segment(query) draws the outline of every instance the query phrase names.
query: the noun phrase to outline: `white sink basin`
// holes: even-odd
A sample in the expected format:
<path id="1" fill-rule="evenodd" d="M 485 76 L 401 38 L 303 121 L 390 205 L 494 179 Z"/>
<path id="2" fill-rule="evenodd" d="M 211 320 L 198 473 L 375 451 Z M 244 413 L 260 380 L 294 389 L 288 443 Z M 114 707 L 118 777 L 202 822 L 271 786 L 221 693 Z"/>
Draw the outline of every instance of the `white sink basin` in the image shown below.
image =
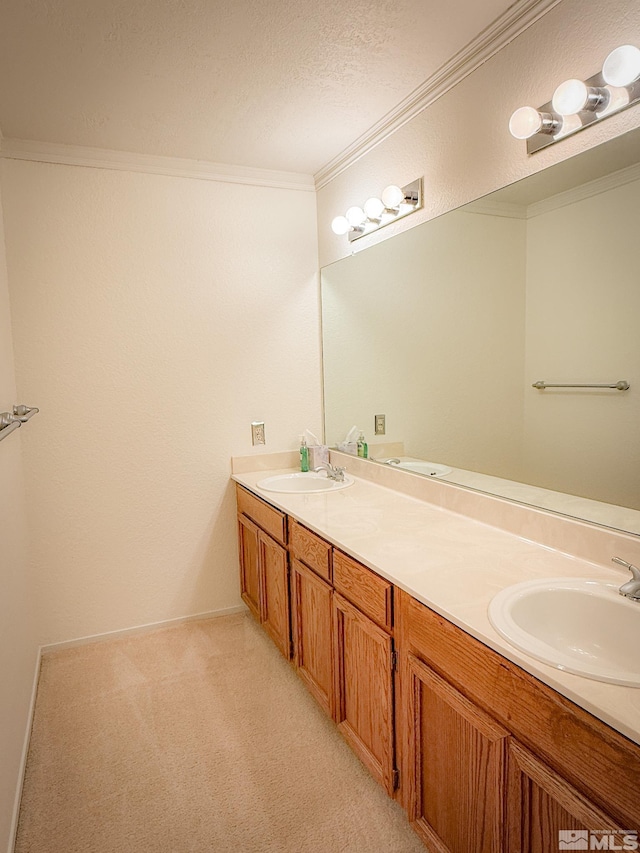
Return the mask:
<path id="1" fill-rule="evenodd" d="M 560 578 L 531 581 L 510 586 L 495 596 L 489 606 L 489 618 L 495 629 L 515 647 L 556 668 L 592 679 L 627 686 L 640 687 L 640 603 L 620 596 L 617 585 L 588 579 Z"/>
<path id="2" fill-rule="evenodd" d="M 337 491 L 349 487 L 355 481 L 345 473 L 343 482 L 330 479 L 324 472 L 299 472 L 268 477 L 258 482 L 257 487 L 265 491 L 296 494 L 306 494 Z"/>

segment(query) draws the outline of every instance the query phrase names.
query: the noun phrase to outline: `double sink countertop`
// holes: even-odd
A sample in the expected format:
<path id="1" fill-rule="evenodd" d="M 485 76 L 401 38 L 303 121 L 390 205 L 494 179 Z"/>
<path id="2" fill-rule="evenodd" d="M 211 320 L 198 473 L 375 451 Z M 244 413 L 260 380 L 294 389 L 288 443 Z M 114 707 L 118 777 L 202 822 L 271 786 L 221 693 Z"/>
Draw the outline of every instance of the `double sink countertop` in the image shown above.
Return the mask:
<path id="1" fill-rule="evenodd" d="M 257 487 L 257 483 L 266 477 L 295 471 L 283 468 L 232 474 L 233 480 L 275 506 L 517 665 L 640 745 L 640 688 L 619 686 L 574 675 L 545 664 L 511 646 L 493 629 L 487 614 L 488 605 L 497 592 L 518 582 L 543 578 L 576 577 L 597 579 L 620 585 L 628 578 L 622 571 L 580 559 L 506 531 L 355 475 L 350 487 L 330 493 L 290 494 L 267 492 Z"/>

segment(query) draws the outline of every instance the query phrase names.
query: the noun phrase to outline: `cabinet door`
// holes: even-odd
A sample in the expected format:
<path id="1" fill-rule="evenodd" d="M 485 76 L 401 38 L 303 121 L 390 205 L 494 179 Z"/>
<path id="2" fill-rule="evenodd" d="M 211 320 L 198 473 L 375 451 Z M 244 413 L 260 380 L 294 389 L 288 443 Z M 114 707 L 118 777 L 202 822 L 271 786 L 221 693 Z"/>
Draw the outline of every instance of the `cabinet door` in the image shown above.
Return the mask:
<path id="1" fill-rule="evenodd" d="M 239 553 L 241 596 L 255 618 L 261 621 L 260 590 L 261 585 L 258 558 L 258 527 L 244 515 L 238 514 L 238 523 Z"/>
<path id="2" fill-rule="evenodd" d="M 553 850 L 605 849 L 610 850 L 637 849 L 629 844 L 635 840 L 635 835 L 625 841 L 625 834 L 622 827 L 538 758 L 512 739 L 509 744 L 509 786 L 508 803 L 509 853 L 546 853 Z"/>
<path id="3" fill-rule="evenodd" d="M 504 849 L 504 812 L 506 777 L 505 769 L 508 732 L 414 656 L 410 654 L 408 658 L 410 689 L 407 694 L 409 733 L 409 819 L 432 853 L 501 853 Z"/>
<path id="4" fill-rule="evenodd" d="M 394 764 L 393 663 L 393 643 L 391 637 L 336 592 L 333 599 L 334 608 L 336 695 L 336 722 L 344 737 L 375 778 L 392 794 L 396 786 L 396 773 Z"/>
<path id="5" fill-rule="evenodd" d="M 263 532 L 258 530 L 258 562 L 260 573 L 262 598 L 261 619 L 264 627 L 287 660 L 291 658 L 289 587 L 288 555 L 286 550 Z"/>
<path id="6" fill-rule="evenodd" d="M 334 692 L 332 612 L 332 603 L 333 591 L 331 586 L 297 560 L 293 560 L 291 568 L 291 595 L 293 644 L 294 658 L 298 674 L 305 683 L 312 694 L 330 716 L 334 716 Z"/>

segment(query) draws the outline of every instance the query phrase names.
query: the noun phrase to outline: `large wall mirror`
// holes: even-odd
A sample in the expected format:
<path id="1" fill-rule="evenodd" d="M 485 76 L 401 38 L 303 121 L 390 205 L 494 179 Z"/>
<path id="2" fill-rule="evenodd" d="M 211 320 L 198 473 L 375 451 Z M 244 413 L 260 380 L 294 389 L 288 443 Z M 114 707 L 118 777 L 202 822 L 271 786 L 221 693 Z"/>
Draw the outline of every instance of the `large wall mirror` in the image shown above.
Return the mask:
<path id="1" fill-rule="evenodd" d="M 640 535 L 640 161 L 640 130 L 636 130 L 322 269 L 322 295 L 326 441 L 335 446 L 355 424 L 366 433 L 372 457 L 381 456 L 383 442 L 402 442 L 402 461 L 423 460 L 452 470 L 436 476 L 458 486 L 473 488 Z M 629 390 L 601 388 L 533 388 L 535 381 L 571 385 L 612 384 L 622 380 L 630 384 Z M 386 436 L 373 437 L 375 414 L 386 415 Z"/>

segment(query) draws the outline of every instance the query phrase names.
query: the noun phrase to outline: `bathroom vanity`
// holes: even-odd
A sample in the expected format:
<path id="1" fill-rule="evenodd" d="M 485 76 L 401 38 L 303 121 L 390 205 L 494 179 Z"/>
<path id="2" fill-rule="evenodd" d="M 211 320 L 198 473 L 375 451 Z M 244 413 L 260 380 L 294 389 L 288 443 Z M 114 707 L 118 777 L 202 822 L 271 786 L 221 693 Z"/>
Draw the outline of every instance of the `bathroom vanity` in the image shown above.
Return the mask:
<path id="1" fill-rule="evenodd" d="M 371 773 L 406 810 L 411 823 L 432 853 L 467 853 L 470 849 L 495 853 L 546 853 L 558 849 L 559 831 L 611 831 L 603 849 L 635 849 L 633 831 L 640 831 L 640 689 L 596 682 L 553 669 L 510 647 L 492 628 L 486 616 L 487 602 L 499 589 L 528 577 L 569 575 L 624 580 L 623 574 L 560 553 L 360 478 L 347 490 L 325 495 L 273 495 L 258 489 L 265 472 L 236 474 L 241 586 L 244 601 Z"/>

